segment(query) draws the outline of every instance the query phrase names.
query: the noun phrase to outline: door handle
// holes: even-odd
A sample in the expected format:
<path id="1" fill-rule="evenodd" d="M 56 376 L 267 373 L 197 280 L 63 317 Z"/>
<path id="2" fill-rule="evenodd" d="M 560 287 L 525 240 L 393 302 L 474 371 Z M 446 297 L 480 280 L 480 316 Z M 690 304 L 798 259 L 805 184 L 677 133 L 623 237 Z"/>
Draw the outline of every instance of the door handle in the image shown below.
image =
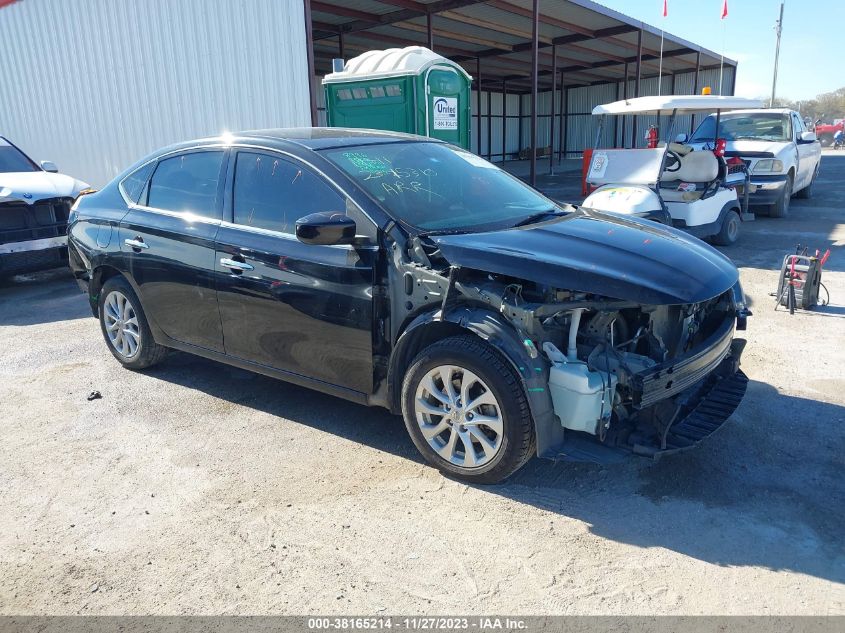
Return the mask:
<path id="1" fill-rule="evenodd" d="M 125 245 L 130 247 L 134 249 L 148 249 L 149 245 L 144 242 L 140 236 L 136 236 L 136 238 L 132 239 L 127 239 L 124 241 Z"/>
<path id="2" fill-rule="evenodd" d="M 234 272 L 239 272 L 250 271 L 255 270 L 253 266 L 247 263 L 228 258 L 221 258 L 220 261 L 221 266 L 231 269 Z"/>

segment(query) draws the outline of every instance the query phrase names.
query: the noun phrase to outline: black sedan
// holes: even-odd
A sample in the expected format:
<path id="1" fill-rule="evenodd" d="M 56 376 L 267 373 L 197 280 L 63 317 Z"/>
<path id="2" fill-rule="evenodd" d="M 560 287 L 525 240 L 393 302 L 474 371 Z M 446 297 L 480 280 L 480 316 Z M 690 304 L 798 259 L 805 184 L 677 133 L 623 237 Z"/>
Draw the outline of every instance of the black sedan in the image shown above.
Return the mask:
<path id="1" fill-rule="evenodd" d="M 499 482 L 533 456 L 609 462 L 631 452 L 652 457 L 694 446 L 728 419 L 745 392 L 746 379 L 738 367 L 744 341 L 733 337 L 748 315 L 735 266 L 710 246 L 671 228 L 558 204 L 471 153 L 434 140 L 386 132 L 333 129 L 292 129 L 259 131 L 174 145 L 143 159 L 98 192 L 80 197 L 71 213 L 69 239 L 70 266 L 87 294 L 109 350 L 123 366 L 139 371 L 163 360 L 169 349 L 178 349 L 289 381 L 362 404 L 382 406 L 402 415 L 415 445 L 429 462 L 453 476 L 477 483 Z"/>

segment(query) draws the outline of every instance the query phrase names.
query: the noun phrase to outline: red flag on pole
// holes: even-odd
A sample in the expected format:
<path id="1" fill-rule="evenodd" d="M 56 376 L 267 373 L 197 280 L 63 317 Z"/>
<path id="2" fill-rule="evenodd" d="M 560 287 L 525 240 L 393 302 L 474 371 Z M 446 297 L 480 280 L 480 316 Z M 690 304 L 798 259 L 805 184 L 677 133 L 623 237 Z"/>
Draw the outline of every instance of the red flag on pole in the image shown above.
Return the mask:
<path id="1" fill-rule="evenodd" d="M 668 15 L 668 0 L 664 0 L 663 5 L 663 17 L 667 17 Z"/>
<path id="2" fill-rule="evenodd" d="M 721 15 L 721 19 L 724 19 L 728 17 L 728 0 L 723 0 L 723 5 Z"/>

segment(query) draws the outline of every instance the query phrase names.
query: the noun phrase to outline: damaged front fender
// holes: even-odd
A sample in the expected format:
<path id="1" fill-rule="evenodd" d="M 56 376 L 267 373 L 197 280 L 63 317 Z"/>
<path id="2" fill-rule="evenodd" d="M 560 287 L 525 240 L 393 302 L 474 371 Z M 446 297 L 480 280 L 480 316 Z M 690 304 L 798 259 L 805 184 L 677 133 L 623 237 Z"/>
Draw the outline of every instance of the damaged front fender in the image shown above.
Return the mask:
<path id="1" fill-rule="evenodd" d="M 549 364 L 538 351 L 529 338 L 523 337 L 501 315 L 486 308 L 463 305 L 448 309 L 444 313 L 439 310 L 434 310 L 416 316 L 403 331 L 397 342 L 390 360 L 388 384 L 393 408 L 397 413 L 401 384 L 397 384 L 396 378 L 401 379 L 419 347 L 419 342 L 427 338 L 426 333 L 438 328 L 451 328 L 450 334 L 463 331 L 475 334 L 500 351 L 519 375 L 528 400 L 535 428 L 537 454 L 541 457 L 554 458 L 557 454 L 555 449 L 562 443 L 564 430 L 556 419 L 548 387 L 549 373 Z"/>

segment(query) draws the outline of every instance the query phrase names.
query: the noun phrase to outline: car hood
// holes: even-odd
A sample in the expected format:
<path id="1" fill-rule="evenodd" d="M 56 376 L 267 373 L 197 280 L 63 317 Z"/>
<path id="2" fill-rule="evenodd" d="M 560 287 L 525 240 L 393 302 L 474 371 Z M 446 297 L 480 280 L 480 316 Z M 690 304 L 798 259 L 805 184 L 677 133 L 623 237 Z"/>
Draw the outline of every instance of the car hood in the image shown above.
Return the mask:
<path id="1" fill-rule="evenodd" d="M 736 141 L 729 141 L 726 145 L 726 151 L 739 153 L 741 155 L 744 153 L 771 153 L 774 157 L 785 147 L 791 144 L 785 141 L 740 140 Z"/>
<path id="2" fill-rule="evenodd" d="M 14 201 L 32 204 L 42 199 L 61 197 L 76 197 L 80 191 L 88 187 L 86 183 L 63 174 L 59 174 L 42 171 L 22 172 L 0 173 L 0 203 Z"/>
<path id="3" fill-rule="evenodd" d="M 784 141 L 748 140 L 738 140 L 726 142 L 726 152 L 730 155 L 749 155 L 752 157 L 762 157 L 767 154 L 774 158 L 781 151 L 791 143 Z M 706 145 L 712 148 L 712 143 L 690 143 L 694 150 L 701 151 Z"/>
<path id="4" fill-rule="evenodd" d="M 524 227 L 481 233 L 431 236 L 450 264 L 519 278 L 563 289 L 590 293 L 643 304 L 683 304 L 696 303 L 715 297 L 733 287 L 738 279 L 738 271 L 729 259 L 705 243 L 674 229 L 646 221 L 581 209 L 556 220 Z"/>

